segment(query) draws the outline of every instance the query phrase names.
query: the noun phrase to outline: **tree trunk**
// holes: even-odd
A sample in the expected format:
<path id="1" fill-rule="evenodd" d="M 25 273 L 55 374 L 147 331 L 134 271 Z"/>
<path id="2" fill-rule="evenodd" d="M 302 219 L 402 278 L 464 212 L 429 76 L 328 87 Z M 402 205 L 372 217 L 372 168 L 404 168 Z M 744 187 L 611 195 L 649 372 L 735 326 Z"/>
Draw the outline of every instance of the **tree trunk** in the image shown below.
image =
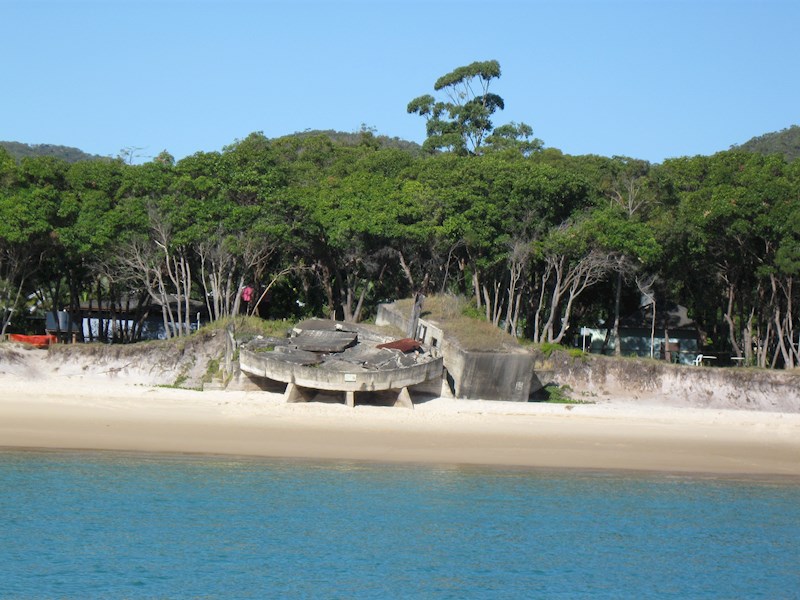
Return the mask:
<path id="1" fill-rule="evenodd" d="M 655 337 L 656 321 L 656 302 L 653 296 L 652 307 L 651 332 L 650 347 L 650 358 L 653 359 L 654 357 Z"/>
<path id="2" fill-rule="evenodd" d="M 477 271 L 478 270 L 474 269 L 472 275 L 472 279 L 474 294 L 476 301 L 476 305 L 479 310 L 481 307 L 481 298 L 480 285 Z"/>
<path id="3" fill-rule="evenodd" d="M 614 321 L 613 328 L 613 332 L 615 343 L 615 348 L 614 352 L 617 357 L 622 356 L 621 345 L 621 341 L 619 331 L 622 281 L 623 277 L 621 271 L 617 271 L 617 275 L 615 295 Z"/>
<path id="4" fill-rule="evenodd" d="M 729 341 L 737 357 L 742 358 L 742 351 L 737 340 L 737 334 L 735 324 L 733 319 L 734 301 L 735 294 L 733 286 L 729 284 L 728 289 L 728 302 L 726 312 L 724 316 L 725 320 L 728 325 Z M 745 351 L 748 355 L 749 353 L 747 349 L 752 346 L 749 344 L 747 339 L 744 340 L 745 347 Z M 747 357 L 748 363 L 749 361 L 749 357 Z"/>
<path id="5" fill-rule="evenodd" d="M 752 326 L 753 318 L 752 311 L 746 322 L 743 331 L 743 340 L 745 364 L 750 365 L 755 364 L 755 358 L 753 354 L 753 347 L 754 343 Z M 737 356 L 741 356 L 741 354 L 737 346 Z"/>

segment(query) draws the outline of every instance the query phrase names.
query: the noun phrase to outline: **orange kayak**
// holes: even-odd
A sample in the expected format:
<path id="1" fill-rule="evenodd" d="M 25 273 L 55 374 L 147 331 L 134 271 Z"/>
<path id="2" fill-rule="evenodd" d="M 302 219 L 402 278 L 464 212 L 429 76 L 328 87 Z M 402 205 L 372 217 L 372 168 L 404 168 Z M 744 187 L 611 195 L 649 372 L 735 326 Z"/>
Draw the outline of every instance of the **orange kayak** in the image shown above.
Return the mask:
<path id="1" fill-rule="evenodd" d="M 33 335 L 9 334 L 9 340 L 29 344 L 39 348 L 45 348 L 57 341 L 56 335 Z"/>

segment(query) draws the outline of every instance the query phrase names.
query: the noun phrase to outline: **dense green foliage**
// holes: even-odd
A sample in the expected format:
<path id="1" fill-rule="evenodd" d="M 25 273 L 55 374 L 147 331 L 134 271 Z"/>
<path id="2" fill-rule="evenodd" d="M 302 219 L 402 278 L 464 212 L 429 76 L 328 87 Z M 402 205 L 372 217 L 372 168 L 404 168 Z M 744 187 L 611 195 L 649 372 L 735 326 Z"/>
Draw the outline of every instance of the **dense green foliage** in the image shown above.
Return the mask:
<path id="1" fill-rule="evenodd" d="M 800 157 L 800 126 L 794 125 L 780 131 L 765 134 L 755 137 L 735 148 L 743 151 L 759 153 L 764 155 L 777 154 L 781 154 L 789 163 Z"/>
<path id="2" fill-rule="evenodd" d="M 129 165 L 123 159 L 72 163 L 51 157 L 15 158 L 0 148 L 0 302 L 3 332 L 15 314 L 66 309 L 78 314 L 82 304 L 161 315 L 170 332 L 183 335 L 199 305 L 215 320 L 243 314 L 292 319 L 312 315 L 358 321 L 371 316 L 379 302 L 425 293 L 448 293 L 470 299 L 472 311 L 501 330 L 540 343 L 570 343 L 581 325 L 618 322 L 618 315 L 637 309 L 642 294 L 685 305 L 719 353 L 728 351 L 762 367 L 798 365 L 796 317 L 800 300 L 794 280 L 800 270 L 800 162 L 734 150 L 706 157 L 678 158 L 656 165 L 625 157 L 567 156 L 554 149 L 520 152 L 518 148 L 479 152 L 458 142 L 424 155 L 388 142 L 366 129 L 351 137 L 336 139 L 327 131 L 270 139 L 256 132 L 218 152 L 200 152 L 176 162 L 167 152 L 142 165 Z M 134 340 L 138 333 L 108 327 L 99 333 L 102 339 Z M 444 88 L 489 65 L 481 63 L 440 82 Z M 472 116 L 462 138 L 477 134 Z M 496 129 L 483 131 L 483 146 Z"/>
<path id="3" fill-rule="evenodd" d="M 292 134 L 292 137 L 302 138 L 315 137 L 322 135 L 327 137 L 332 141 L 337 144 L 348 146 L 371 145 L 377 148 L 396 148 L 407 152 L 415 156 L 421 154 L 422 148 L 419 144 L 395 137 L 390 137 L 385 135 L 377 134 L 375 129 L 362 124 L 360 131 L 356 132 L 344 132 L 332 130 L 309 130 Z"/>

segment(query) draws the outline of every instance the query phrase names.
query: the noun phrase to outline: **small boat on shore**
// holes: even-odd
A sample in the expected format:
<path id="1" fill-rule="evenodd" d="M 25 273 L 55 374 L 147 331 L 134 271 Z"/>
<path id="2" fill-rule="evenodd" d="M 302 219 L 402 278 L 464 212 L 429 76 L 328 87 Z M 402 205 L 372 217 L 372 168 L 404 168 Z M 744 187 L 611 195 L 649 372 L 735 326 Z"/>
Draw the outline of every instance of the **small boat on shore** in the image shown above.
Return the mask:
<path id="1" fill-rule="evenodd" d="M 13 334 L 9 334 L 8 337 L 10 341 L 18 342 L 28 344 L 40 349 L 49 347 L 52 344 L 56 343 L 57 339 L 55 335 L 33 335 Z"/>

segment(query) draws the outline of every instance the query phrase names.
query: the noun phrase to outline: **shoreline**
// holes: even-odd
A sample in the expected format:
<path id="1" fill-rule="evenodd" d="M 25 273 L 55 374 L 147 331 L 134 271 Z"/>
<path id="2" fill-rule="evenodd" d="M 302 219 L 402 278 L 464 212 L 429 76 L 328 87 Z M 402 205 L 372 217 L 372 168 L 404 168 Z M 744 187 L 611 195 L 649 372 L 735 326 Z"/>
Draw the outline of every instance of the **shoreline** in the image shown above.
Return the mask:
<path id="1" fill-rule="evenodd" d="M 435 399 L 417 404 L 413 409 L 319 403 L 283 404 L 280 394 L 264 392 L 197 391 L 76 377 L 48 377 L 41 380 L 2 376 L 0 380 L 0 449 L 90 450 L 253 457 L 330 461 L 365 461 L 375 463 L 431 464 L 559 470 L 660 472 L 684 475 L 766 477 L 800 480 L 800 414 L 635 405 L 621 402 L 565 405 Z"/>
<path id="2" fill-rule="evenodd" d="M 431 461 L 413 461 L 362 459 L 286 457 L 231 453 L 189 452 L 142 450 L 122 450 L 95 448 L 4 446 L 0 445 L 0 461 L 4 455 L 47 455 L 67 457 L 81 457 L 90 456 L 96 459 L 127 459 L 145 461 L 187 461 L 231 463 L 247 462 L 280 464 L 287 467 L 302 466 L 341 468 L 346 470 L 364 468 L 409 469 L 456 470 L 479 472 L 497 472 L 528 473 L 542 475 L 612 476 L 642 478 L 655 478 L 678 479 L 690 481 L 714 481 L 796 486 L 800 485 L 800 475 L 780 473 L 744 472 L 723 472 L 687 470 L 679 471 L 616 467 L 581 467 L 577 466 L 561 467 L 471 463 L 454 463 Z"/>

